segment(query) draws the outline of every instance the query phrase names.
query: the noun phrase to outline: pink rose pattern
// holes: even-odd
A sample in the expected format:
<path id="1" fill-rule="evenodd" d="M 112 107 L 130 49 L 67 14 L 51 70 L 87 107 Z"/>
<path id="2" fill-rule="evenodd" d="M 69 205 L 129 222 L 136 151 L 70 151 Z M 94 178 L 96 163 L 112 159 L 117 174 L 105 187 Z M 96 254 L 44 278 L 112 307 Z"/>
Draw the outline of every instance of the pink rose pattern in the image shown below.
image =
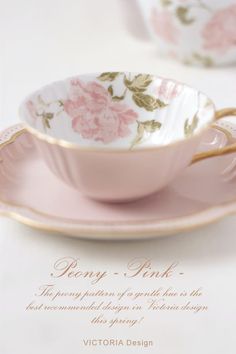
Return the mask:
<path id="1" fill-rule="evenodd" d="M 135 122 L 138 117 L 138 114 L 123 103 L 113 101 L 109 92 L 101 85 L 96 82 L 92 82 L 84 83 L 79 80 L 71 80 L 71 90 L 69 99 L 63 102 L 65 111 L 72 119 L 72 126 L 74 131 L 79 133 L 84 138 L 102 142 L 106 144 L 110 143 L 120 138 L 126 137 L 131 133 L 129 125 Z"/>
<path id="2" fill-rule="evenodd" d="M 236 4 L 233 4 L 227 7 L 220 9 L 214 13 L 211 8 L 204 4 L 204 2 L 199 2 L 194 5 L 212 14 L 210 20 L 205 25 L 201 34 L 203 41 L 202 48 L 207 51 L 216 52 L 223 55 L 227 51 L 233 48 L 236 49 Z M 160 38 L 168 43 L 176 46 L 178 44 L 180 36 L 180 31 L 175 24 L 175 18 L 180 21 L 182 26 L 194 24 L 197 18 L 189 16 L 189 12 L 191 9 L 191 5 L 189 5 L 188 0 L 179 0 L 179 2 L 184 4 L 176 7 L 174 2 L 170 2 L 164 3 L 162 9 L 152 8 L 151 13 L 150 22 L 155 34 Z M 213 65 L 208 61 L 212 59 L 205 57 L 197 53 L 197 57 L 193 52 L 194 59 L 198 61 L 202 59 L 202 64 L 208 66 Z M 203 62 L 205 58 L 207 61 Z M 176 57 L 175 53 L 173 57 Z"/>
<path id="3" fill-rule="evenodd" d="M 153 8 L 151 14 L 151 22 L 156 35 L 164 40 L 173 44 L 176 44 L 178 40 L 178 31 L 173 22 L 173 18 L 172 13 L 167 10 L 163 10 L 159 11 L 155 8 Z"/>
<path id="4" fill-rule="evenodd" d="M 155 92 L 158 97 L 166 103 L 172 102 L 170 101 L 175 98 L 180 94 L 183 89 L 183 85 L 178 83 L 172 83 L 174 82 L 167 79 L 163 79 L 161 82 L 161 83 L 157 88 L 156 92 Z"/>
<path id="5" fill-rule="evenodd" d="M 211 19 L 207 24 L 203 30 L 202 35 L 204 39 L 204 48 L 210 50 L 215 50 L 221 52 L 227 51 L 232 47 L 236 47 L 236 3 L 226 8 L 220 10 L 215 13 Z"/>

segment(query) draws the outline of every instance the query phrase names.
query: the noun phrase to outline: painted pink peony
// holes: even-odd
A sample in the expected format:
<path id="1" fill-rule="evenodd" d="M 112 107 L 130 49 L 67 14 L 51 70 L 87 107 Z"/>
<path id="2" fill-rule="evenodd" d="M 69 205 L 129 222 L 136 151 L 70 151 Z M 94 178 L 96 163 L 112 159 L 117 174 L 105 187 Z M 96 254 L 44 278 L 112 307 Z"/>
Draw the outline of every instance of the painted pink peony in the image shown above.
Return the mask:
<path id="1" fill-rule="evenodd" d="M 236 47 L 236 3 L 226 8 L 220 10 L 215 13 L 211 19 L 207 24 L 203 30 L 202 35 L 204 39 L 204 49 L 215 50 L 219 52 L 223 52 L 226 51 L 232 47 Z"/>
<path id="2" fill-rule="evenodd" d="M 159 11 L 155 8 L 153 8 L 151 14 L 151 23 L 156 35 L 165 41 L 170 42 L 168 43 L 176 44 L 178 40 L 178 31 L 175 26 L 173 22 L 173 15 L 167 10 L 163 10 Z"/>
<path id="3" fill-rule="evenodd" d="M 64 108 L 66 112 L 72 119 L 72 126 L 75 131 L 81 134 L 82 137 L 88 139 L 92 139 L 96 141 L 101 141 L 107 144 L 120 138 L 128 136 L 130 133 L 129 125 L 135 121 L 138 117 L 137 113 L 132 110 L 133 109 L 128 108 L 126 104 L 119 102 L 114 102 L 109 92 L 101 85 L 95 82 L 84 83 L 78 80 L 73 80 L 71 83 L 71 87 L 70 98 L 64 102 Z"/>
<path id="4" fill-rule="evenodd" d="M 173 99 L 179 95 L 183 89 L 183 85 L 176 82 L 176 83 L 171 81 L 167 79 L 163 79 L 161 82 L 161 83 L 157 88 L 156 93 L 159 99 L 163 100 L 166 103 L 170 103 L 172 99 Z"/>

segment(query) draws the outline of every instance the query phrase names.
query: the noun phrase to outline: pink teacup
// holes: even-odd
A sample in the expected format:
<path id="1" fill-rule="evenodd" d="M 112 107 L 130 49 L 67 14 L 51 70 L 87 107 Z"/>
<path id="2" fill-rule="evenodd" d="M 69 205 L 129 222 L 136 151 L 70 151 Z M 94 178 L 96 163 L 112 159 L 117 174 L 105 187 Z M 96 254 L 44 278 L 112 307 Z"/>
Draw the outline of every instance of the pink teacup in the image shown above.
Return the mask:
<path id="1" fill-rule="evenodd" d="M 194 155 L 206 130 L 216 119 L 225 115 L 236 114 L 236 109 L 227 109 L 216 113 L 213 102 L 204 94 L 181 83 L 148 74 L 141 74 L 125 72 L 107 72 L 103 73 L 81 75 L 48 85 L 29 96 L 20 107 L 20 115 L 26 127 L 31 133 L 37 149 L 51 170 L 65 182 L 87 196 L 97 200 L 113 202 L 120 202 L 134 200 L 151 194 L 163 188 L 187 167 L 193 161 L 235 150 L 234 146 Z"/>

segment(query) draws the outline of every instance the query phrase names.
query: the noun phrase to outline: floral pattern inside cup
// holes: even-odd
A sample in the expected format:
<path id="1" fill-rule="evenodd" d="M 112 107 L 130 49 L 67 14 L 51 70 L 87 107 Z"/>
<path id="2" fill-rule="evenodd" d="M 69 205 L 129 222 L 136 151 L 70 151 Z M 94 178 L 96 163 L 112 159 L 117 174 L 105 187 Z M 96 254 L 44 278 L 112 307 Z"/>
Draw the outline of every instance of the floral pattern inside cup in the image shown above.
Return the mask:
<path id="1" fill-rule="evenodd" d="M 33 94 L 26 101 L 21 112 L 27 124 L 45 134 L 52 137 L 83 145 L 98 146 L 125 147 L 131 149 L 145 145 L 161 145 L 190 136 L 201 127 L 200 118 L 198 111 L 201 106 L 212 108 L 205 96 L 186 86 L 171 80 L 159 78 L 149 74 L 135 74 L 123 72 L 107 72 L 96 75 L 84 75 L 53 84 Z M 191 98 L 186 110 L 182 103 L 186 96 Z M 182 112 L 178 118 L 172 118 L 177 106 Z"/>

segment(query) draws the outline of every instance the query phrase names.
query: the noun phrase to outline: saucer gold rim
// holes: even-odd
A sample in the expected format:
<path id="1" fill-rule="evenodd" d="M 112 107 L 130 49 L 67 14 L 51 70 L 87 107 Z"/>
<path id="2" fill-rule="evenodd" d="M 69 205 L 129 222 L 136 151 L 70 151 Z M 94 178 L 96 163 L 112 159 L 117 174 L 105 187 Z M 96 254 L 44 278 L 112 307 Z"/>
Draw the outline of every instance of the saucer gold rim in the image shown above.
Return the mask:
<path id="1" fill-rule="evenodd" d="M 234 202 L 227 204 L 228 207 L 232 206 L 235 210 L 228 211 L 218 216 L 210 218 L 206 221 L 199 223 L 192 224 L 188 226 L 177 227 L 163 230 L 157 228 L 152 230 L 143 230 L 121 231 L 109 230 L 95 231 L 87 230 L 76 228 L 65 229 L 57 227 L 51 225 L 47 225 L 24 216 L 16 212 L 10 211 L 0 211 L 0 215 L 5 216 L 22 224 L 31 228 L 51 233 L 57 233 L 82 239 L 87 238 L 87 239 L 112 240 L 126 240 L 133 239 L 150 238 L 154 238 L 168 236 L 179 233 L 192 231 L 197 229 L 214 223 L 223 219 L 227 216 L 234 215 L 236 214 L 236 199 Z M 208 212 L 212 209 L 208 209 L 204 213 Z M 197 218 L 201 213 L 195 215 Z M 187 218 L 182 218 L 185 220 Z"/>
<path id="2" fill-rule="evenodd" d="M 0 198 L 0 203 L 7 206 L 14 208 L 21 208 L 38 216 L 50 219 L 54 219 L 55 222 L 61 222 L 75 224 L 77 223 L 81 225 L 86 227 L 91 225 L 96 227 L 100 227 L 102 226 L 106 227 L 115 226 L 137 226 L 139 227 L 143 225 L 150 225 L 162 222 L 158 219 L 154 218 L 142 220 L 136 220 L 116 221 L 112 220 L 108 222 L 104 221 L 96 221 L 92 219 L 85 220 L 79 219 L 74 219 L 55 216 L 41 211 L 35 208 L 30 207 L 26 205 L 14 203 Z M 205 212 L 210 212 L 214 210 L 219 207 L 226 207 L 232 203 L 236 203 L 236 198 L 234 200 L 227 202 L 217 204 L 216 206 L 212 206 L 201 211 L 200 212 L 190 213 L 183 216 L 172 218 L 167 221 L 171 223 L 174 223 L 185 220 L 187 218 L 194 217 L 201 214 L 205 214 Z"/>

